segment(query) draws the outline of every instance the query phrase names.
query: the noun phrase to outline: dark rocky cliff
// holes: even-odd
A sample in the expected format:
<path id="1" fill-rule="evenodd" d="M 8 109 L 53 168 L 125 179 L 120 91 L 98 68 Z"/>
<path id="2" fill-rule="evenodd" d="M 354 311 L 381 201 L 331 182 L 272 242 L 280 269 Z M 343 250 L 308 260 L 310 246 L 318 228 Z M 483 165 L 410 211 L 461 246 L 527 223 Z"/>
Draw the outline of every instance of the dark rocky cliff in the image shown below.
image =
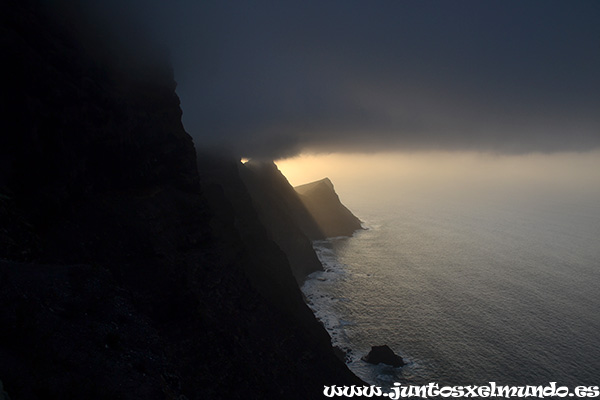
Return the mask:
<path id="1" fill-rule="evenodd" d="M 266 226 L 269 236 L 289 257 L 293 274 L 300 285 L 311 272 L 322 270 L 322 266 L 316 255 L 312 245 L 312 240 L 324 239 L 325 236 L 292 187 L 273 162 L 250 161 L 241 167 L 241 175 L 248 190 L 253 200 L 261 222 Z"/>
<path id="2" fill-rule="evenodd" d="M 362 225 L 359 219 L 341 203 L 332 183 L 328 178 L 295 187 L 296 192 L 299 194 L 301 200 L 318 225 L 321 230 L 327 237 L 350 236 L 357 230 L 362 229 Z"/>
<path id="3" fill-rule="evenodd" d="M 3 129 L 0 151 L 0 380 L 12 399 L 179 399 L 318 398 L 324 386 L 360 383 L 333 354 L 328 335 L 303 302 L 286 257 L 261 224 L 239 172 L 239 162 L 201 153 L 197 159 L 191 139 L 181 126 L 179 102 L 169 67 L 158 63 L 148 67 L 128 63 L 124 69 L 119 54 L 97 46 L 77 30 L 49 17 L 35 1 L 2 2 L 2 44 L 11 73 L 2 95 Z"/>
<path id="4" fill-rule="evenodd" d="M 362 228 L 360 220 L 342 204 L 331 182 L 328 178 L 293 188 L 272 161 L 255 161 L 251 160 L 243 165 L 241 176 L 254 202 L 259 218 L 266 228 L 270 239 L 274 240 L 285 253 L 289 255 L 293 274 L 300 285 L 311 272 L 323 269 L 312 246 L 311 240 L 322 240 L 327 237 L 350 236 L 357 230 Z"/>

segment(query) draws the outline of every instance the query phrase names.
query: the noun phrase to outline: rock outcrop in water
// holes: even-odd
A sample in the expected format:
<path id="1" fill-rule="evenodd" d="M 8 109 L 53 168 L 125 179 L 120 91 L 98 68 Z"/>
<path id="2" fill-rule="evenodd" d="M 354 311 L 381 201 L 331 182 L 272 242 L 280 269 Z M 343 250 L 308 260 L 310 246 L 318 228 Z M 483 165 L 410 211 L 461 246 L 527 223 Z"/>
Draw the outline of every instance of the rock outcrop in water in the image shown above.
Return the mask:
<path id="1" fill-rule="evenodd" d="M 316 221 L 319 227 L 326 237 L 351 236 L 356 231 L 363 228 L 360 221 L 356 216 L 341 203 L 332 183 L 328 178 L 295 187 L 295 189 L 304 205 Z"/>
<path id="2" fill-rule="evenodd" d="M 158 63 L 139 71 L 134 63 L 124 68 L 111 48 L 99 48 L 76 30 L 51 17 L 39 2 L 8 0 L 1 5 L 3 48 L 12 79 L 3 91 L 3 132 L 0 145 L 0 374 L 6 392 L 14 399 L 175 399 L 318 398 L 325 384 L 349 385 L 362 383 L 334 356 L 328 335 L 304 303 L 286 257 L 262 223 L 240 175 L 240 162 L 196 151 L 181 123 L 181 112 L 170 67 Z"/>
<path id="3" fill-rule="evenodd" d="M 402 358 L 394 353 L 386 344 L 381 346 L 372 346 L 370 352 L 366 356 L 362 357 L 363 361 L 373 364 L 379 364 L 381 363 L 393 366 L 394 367 L 401 367 L 405 364 Z"/>

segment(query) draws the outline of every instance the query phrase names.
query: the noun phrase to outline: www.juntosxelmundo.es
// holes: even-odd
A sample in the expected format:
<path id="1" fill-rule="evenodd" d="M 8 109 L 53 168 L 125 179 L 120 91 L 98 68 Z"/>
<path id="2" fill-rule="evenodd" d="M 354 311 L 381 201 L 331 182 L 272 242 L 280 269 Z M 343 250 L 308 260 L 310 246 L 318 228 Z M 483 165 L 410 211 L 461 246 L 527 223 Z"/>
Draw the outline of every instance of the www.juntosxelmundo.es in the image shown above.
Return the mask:
<path id="1" fill-rule="evenodd" d="M 494 382 L 489 382 L 489 385 L 447 386 L 440 387 L 437 383 L 430 383 L 426 385 L 404 385 L 396 382 L 392 388 L 386 390 L 374 385 L 368 386 L 325 386 L 323 392 L 326 397 L 382 397 L 391 399 L 412 398 L 458 398 L 463 397 L 474 398 L 478 397 L 485 398 L 491 397 L 508 398 L 561 398 L 565 397 L 584 398 L 600 398 L 600 386 L 576 386 L 572 390 L 566 386 L 557 386 L 557 382 L 551 382 L 546 386 L 518 386 L 498 385 Z"/>

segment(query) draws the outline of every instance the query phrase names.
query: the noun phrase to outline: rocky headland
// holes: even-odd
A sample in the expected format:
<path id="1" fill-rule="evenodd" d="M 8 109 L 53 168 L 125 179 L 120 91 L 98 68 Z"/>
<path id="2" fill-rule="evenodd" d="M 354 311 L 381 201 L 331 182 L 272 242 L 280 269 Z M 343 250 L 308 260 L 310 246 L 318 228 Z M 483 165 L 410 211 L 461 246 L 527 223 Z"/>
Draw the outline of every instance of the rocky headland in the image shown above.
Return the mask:
<path id="1" fill-rule="evenodd" d="M 362 229 L 361 221 L 348 209 L 343 205 L 334 189 L 333 183 L 327 177 L 320 180 L 295 187 L 295 189 L 306 208 L 316 221 L 323 234 L 327 237 L 350 236 L 356 231 Z"/>

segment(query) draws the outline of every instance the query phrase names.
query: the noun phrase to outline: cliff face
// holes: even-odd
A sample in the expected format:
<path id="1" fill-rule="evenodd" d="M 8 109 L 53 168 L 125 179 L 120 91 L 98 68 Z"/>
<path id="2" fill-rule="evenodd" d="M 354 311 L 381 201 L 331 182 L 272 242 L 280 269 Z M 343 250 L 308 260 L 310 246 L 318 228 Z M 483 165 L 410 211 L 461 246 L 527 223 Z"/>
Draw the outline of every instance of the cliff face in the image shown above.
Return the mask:
<path id="1" fill-rule="evenodd" d="M 251 160 L 243 165 L 241 176 L 254 202 L 259 218 L 266 228 L 270 239 L 274 240 L 283 251 L 290 256 L 290 263 L 294 276 L 300 285 L 310 273 L 322 269 L 311 243 L 312 240 L 322 240 L 327 237 L 350 236 L 357 230 L 362 228 L 360 220 L 349 211 L 341 202 L 331 182 L 328 178 L 293 188 L 273 162 L 255 161 Z"/>
<path id="2" fill-rule="evenodd" d="M 322 270 L 322 266 L 315 253 L 311 241 L 325 238 L 318 225 L 299 198 L 295 191 L 273 162 L 262 162 L 250 161 L 241 167 L 241 176 L 251 196 L 260 219 L 267 229 L 269 236 L 289 257 L 293 274 L 300 285 L 311 272 Z"/>
<path id="3" fill-rule="evenodd" d="M 328 178 L 295 187 L 295 189 L 306 208 L 311 214 L 321 230 L 327 237 L 346 236 L 351 236 L 356 230 L 363 229 L 360 220 L 355 216 L 342 204 L 336 192 L 332 183 Z"/>
<path id="4" fill-rule="evenodd" d="M 131 63 L 124 69 L 110 48 L 100 51 L 82 36 L 49 17 L 37 2 L 11 1 L 2 2 L 2 39 L 14 79 L 4 92 L 3 104 L 5 129 L 0 142 L 0 369 L 0 379 L 11 398 L 113 399 L 316 398 L 326 385 L 360 383 L 333 354 L 327 334 L 303 302 L 286 256 L 269 236 L 240 177 L 240 163 L 201 153 L 197 159 L 192 142 L 181 125 L 179 104 L 169 67 L 155 64 L 141 72 Z"/>
<path id="5" fill-rule="evenodd" d="M 3 50 L 8 71 L 4 71 L 7 85 L 3 89 L 3 109 L 7 134 L 2 135 L 1 151 L 3 166 L 0 184 L 9 187 L 20 200 L 27 201 L 31 212 L 38 217 L 56 212 L 63 201 L 103 191 L 144 188 L 167 183 L 181 187 L 195 185 L 195 157 L 192 142 L 181 125 L 181 112 L 170 68 L 165 64 L 139 65 L 125 58 L 135 58 L 137 54 L 125 54 L 123 49 L 104 48 L 74 25 L 68 27 L 60 26 L 59 16 L 53 16 L 35 1 L 3 2 L 2 27 Z"/>

